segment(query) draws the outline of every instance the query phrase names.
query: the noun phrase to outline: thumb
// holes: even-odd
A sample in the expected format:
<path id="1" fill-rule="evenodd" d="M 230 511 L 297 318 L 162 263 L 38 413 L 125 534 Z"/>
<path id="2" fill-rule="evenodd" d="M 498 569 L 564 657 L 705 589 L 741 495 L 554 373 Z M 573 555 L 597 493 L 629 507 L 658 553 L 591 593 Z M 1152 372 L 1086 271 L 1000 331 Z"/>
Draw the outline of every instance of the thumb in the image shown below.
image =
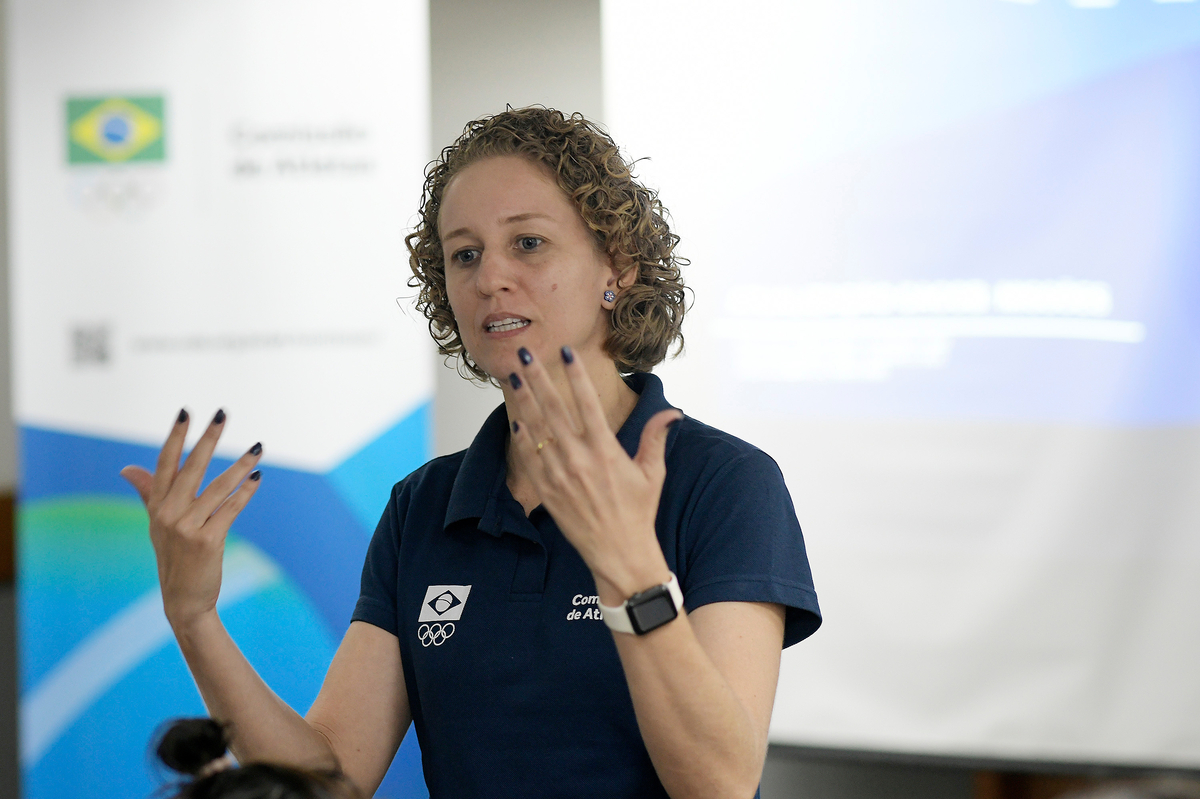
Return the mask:
<path id="1" fill-rule="evenodd" d="M 648 475 L 660 479 L 665 473 L 665 449 L 667 437 L 671 425 L 683 418 L 682 412 L 677 409 L 668 409 L 655 414 L 646 424 L 642 432 L 637 453 L 633 461 Z"/>
<path id="2" fill-rule="evenodd" d="M 138 492 L 143 502 L 147 504 L 153 481 L 153 476 L 146 470 L 140 467 L 131 465 L 123 468 L 120 473 Z"/>

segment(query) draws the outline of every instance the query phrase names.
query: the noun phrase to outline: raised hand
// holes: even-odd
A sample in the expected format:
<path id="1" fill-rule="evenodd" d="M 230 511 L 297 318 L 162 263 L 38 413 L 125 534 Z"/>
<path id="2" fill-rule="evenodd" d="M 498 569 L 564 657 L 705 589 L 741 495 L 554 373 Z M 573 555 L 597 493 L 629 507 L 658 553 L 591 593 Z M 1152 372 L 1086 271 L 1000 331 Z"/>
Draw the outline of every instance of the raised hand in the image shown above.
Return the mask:
<path id="1" fill-rule="evenodd" d="M 197 495 L 200 485 L 224 426 L 225 414 L 219 410 L 180 469 L 179 465 L 189 424 L 188 413 L 182 409 L 160 453 L 154 474 L 138 466 L 127 466 L 120 472 L 137 490 L 147 508 L 151 541 L 155 551 L 165 614 L 176 631 L 215 609 L 221 583 L 221 569 L 225 538 L 233 521 L 260 485 L 260 472 L 253 470 L 261 456 L 262 446 L 258 443 Z"/>
<path id="2" fill-rule="evenodd" d="M 616 605 L 633 593 L 666 580 L 667 568 L 654 527 L 665 474 L 664 451 L 669 426 L 683 416 L 677 409 L 664 410 L 651 418 L 643 429 L 636 457 L 630 458 L 611 431 L 597 393 L 585 367 L 575 359 L 569 348 L 562 348 L 563 365 L 570 387 L 570 397 L 563 398 L 547 372 L 526 350 L 522 352 L 524 382 L 518 379 L 515 388 L 516 414 L 511 443 L 526 464 L 540 500 L 595 575 L 602 601 Z"/>

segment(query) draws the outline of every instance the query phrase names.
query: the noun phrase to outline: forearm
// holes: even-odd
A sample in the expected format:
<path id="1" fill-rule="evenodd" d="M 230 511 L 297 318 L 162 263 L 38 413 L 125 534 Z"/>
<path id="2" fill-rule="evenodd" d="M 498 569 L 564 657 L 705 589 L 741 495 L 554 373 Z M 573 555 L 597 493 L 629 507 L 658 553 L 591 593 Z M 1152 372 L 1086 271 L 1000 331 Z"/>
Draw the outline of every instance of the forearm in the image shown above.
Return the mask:
<path id="1" fill-rule="evenodd" d="M 211 717 L 230 726 L 231 749 L 240 762 L 269 761 L 309 768 L 331 768 L 337 766 L 337 758 L 328 740 L 276 695 L 257 674 L 228 633 L 214 610 L 175 628 L 176 638 Z"/>
<path id="2" fill-rule="evenodd" d="M 766 749 L 765 733 L 702 647 L 686 614 L 681 613 L 677 619 L 644 636 L 614 633 L 642 736 L 663 786 L 674 799 L 698 797 L 752 797 L 761 778 Z"/>

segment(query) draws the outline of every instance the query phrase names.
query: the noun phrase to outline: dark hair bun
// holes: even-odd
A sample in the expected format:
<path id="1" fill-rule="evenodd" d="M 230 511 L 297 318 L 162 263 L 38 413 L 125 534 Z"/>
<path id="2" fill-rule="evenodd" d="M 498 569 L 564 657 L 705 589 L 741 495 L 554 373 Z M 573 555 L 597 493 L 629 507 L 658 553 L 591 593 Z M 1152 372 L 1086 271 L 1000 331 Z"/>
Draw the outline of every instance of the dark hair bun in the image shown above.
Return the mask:
<path id="1" fill-rule="evenodd" d="M 184 774 L 195 775 L 211 762 L 220 758 L 227 752 L 227 741 L 224 728 L 210 718 L 186 718 L 172 721 L 157 745 L 156 751 L 160 760 L 171 769 Z"/>

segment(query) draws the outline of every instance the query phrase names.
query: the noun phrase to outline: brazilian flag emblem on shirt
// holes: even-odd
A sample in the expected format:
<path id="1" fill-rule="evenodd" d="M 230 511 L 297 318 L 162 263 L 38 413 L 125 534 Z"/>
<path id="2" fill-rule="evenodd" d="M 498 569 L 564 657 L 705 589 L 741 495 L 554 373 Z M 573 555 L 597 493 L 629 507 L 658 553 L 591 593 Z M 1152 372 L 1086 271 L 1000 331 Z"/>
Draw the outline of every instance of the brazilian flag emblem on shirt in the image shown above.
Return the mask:
<path id="1" fill-rule="evenodd" d="M 69 98 L 67 104 L 68 160 L 70 164 L 124 163 L 133 162 L 160 162 L 165 160 L 165 137 L 164 102 L 161 96 Z"/>

